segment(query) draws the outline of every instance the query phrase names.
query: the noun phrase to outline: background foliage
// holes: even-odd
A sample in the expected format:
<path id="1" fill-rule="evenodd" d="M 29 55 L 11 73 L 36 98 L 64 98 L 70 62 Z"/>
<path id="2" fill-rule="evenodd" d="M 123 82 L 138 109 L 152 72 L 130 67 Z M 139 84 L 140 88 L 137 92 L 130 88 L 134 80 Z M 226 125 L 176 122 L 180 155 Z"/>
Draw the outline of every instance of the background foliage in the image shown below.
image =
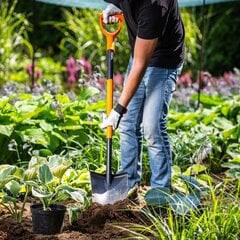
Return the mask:
<path id="1" fill-rule="evenodd" d="M 28 1 L 28 5 L 25 0 L 18 0 L 17 11 L 25 13 L 31 23 L 36 25 L 34 33 L 30 36 L 31 42 L 35 43 L 37 49 L 49 50 L 55 56 L 61 52 L 59 58 L 69 54 L 78 56 L 83 55 L 92 61 L 93 65 L 101 65 L 105 58 L 105 45 L 103 37 L 97 28 L 98 24 L 98 11 L 79 9 L 64 8 L 48 4 L 39 3 L 35 3 L 35 10 L 33 18 L 33 1 Z M 186 29 L 186 57 L 185 70 L 190 69 L 196 70 L 200 69 L 201 61 L 201 51 L 203 32 L 204 30 L 204 60 L 203 58 L 204 69 L 210 71 L 213 75 L 221 74 L 226 70 L 231 70 L 235 67 L 239 68 L 240 64 L 239 62 L 240 44 L 236 36 L 240 36 L 239 21 L 239 17 L 240 5 L 238 1 L 234 3 L 226 3 L 210 5 L 206 6 L 203 13 L 201 7 L 187 8 L 181 8 L 182 15 Z M 120 72 L 124 72 L 128 58 L 129 50 L 125 48 L 128 46 L 125 29 L 119 36 L 117 48 L 118 59 L 116 60 L 116 64 Z M 47 21 L 54 22 L 61 22 L 57 24 L 42 24 Z M 77 16 L 76 20 L 73 16 Z M 92 28 L 96 29 L 93 32 Z M 82 34 L 86 32 L 89 34 Z"/>

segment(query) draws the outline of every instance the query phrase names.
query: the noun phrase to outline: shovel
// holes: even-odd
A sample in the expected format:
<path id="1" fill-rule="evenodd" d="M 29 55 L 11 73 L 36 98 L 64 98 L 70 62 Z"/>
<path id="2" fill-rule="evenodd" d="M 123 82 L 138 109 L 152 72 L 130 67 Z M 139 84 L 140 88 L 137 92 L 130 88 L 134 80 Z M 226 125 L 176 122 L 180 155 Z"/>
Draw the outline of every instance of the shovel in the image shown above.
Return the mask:
<path id="1" fill-rule="evenodd" d="M 106 139 L 107 149 L 106 153 L 107 157 L 106 166 L 106 174 L 101 174 L 94 172 L 90 172 L 91 183 L 92 191 L 92 202 L 94 202 L 103 205 L 109 204 L 113 204 L 118 201 L 123 200 L 127 198 L 128 190 L 128 177 L 126 173 L 120 174 L 112 174 L 112 162 L 111 164 L 112 157 L 112 137 L 113 131 L 112 126 L 108 126 L 106 130 Z M 107 89 L 106 98 L 107 106 L 106 113 L 108 117 L 113 107 L 113 57 L 115 49 L 114 44 L 114 40 L 115 38 L 121 30 L 123 23 L 124 18 L 122 14 L 118 14 L 114 15 L 119 19 L 118 29 L 114 32 L 108 32 L 104 27 L 102 13 L 100 16 L 100 26 L 102 33 L 106 36 L 107 40 Z"/>

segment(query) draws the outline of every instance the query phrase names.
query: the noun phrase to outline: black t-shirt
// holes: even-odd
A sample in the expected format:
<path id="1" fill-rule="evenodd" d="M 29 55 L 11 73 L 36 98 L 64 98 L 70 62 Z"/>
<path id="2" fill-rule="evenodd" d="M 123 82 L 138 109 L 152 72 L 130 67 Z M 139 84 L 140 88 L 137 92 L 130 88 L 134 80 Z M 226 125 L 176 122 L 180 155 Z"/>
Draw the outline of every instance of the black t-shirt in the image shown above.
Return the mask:
<path id="1" fill-rule="evenodd" d="M 129 42 L 133 51 L 136 38 L 137 37 L 144 39 L 149 39 L 158 38 L 158 43 L 148 66 L 174 68 L 179 66 L 183 63 L 184 57 L 184 27 L 180 15 L 177 0 L 104 0 L 107 2 L 112 3 L 121 9 L 124 15 L 127 26 L 129 38 Z"/>

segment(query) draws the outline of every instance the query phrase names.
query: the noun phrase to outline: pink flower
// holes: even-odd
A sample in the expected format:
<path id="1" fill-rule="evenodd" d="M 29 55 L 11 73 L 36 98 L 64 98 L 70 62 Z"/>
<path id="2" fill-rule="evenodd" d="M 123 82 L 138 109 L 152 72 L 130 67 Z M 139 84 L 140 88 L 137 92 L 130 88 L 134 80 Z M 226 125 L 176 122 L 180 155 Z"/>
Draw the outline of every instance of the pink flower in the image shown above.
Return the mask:
<path id="1" fill-rule="evenodd" d="M 103 78 L 99 78 L 97 82 L 97 86 L 98 88 L 103 90 L 105 87 L 105 79 Z"/>
<path id="2" fill-rule="evenodd" d="M 40 78 L 42 75 L 42 71 L 39 69 L 37 69 L 35 73 L 35 76 L 36 80 Z"/>
<path id="3" fill-rule="evenodd" d="M 33 73 L 33 66 L 35 69 L 35 65 L 33 64 L 29 64 L 26 66 L 26 70 L 29 76 L 31 76 Z"/>
<path id="4" fill-rule="evenodd" d="M 76 62 L 74 58 L 72 56 L 67 60 L 66 64 L 67 70 L 66 68 L 67 78 L 68 85 L 72 85 L 77 81 L 78 77 L 78 67 Z"/>
<path id="5" fill-rule="evenodd" d="M 77 61 L 83 69 L 88 75 L 91 75 L 92 70 L 91 65 L 91 64 L 86 58 L 82 57 L 78 60 Z"/>
<path id="6" fill-rule="evenodd" d="M 232 73 L 233 72 L 224 72 L 223 78 L 228 85 L 232 85 L 234 82 L 234 77 Z"/>
<path id="7" fill-rule="evenodd" d="M 35 65 L 36 64 L 28 64 L 26 67 L 27 74 L 28 74 L 30 78 L 32 78 L 33 72 L 34 70 L 34 77 L 33 81 L 35 82 L 37 80 L 42 77 L 42 71 L 41 69 L 37 69 Z"/>
<path id="8" fill-rule="evenodd" d="M 191 73 L 192 72 L 186 72 L 186 73 L 180 76 L 178 80 L 178 84 L 181 85 L 183 85 L 185 87 L 190 86 L 192 84 Z"/>
<path id="9" fill-rule="evenodd" d="M 123 75 L 120 73 L 118 72 L 114 75 L 113 80 L 114 78 L 114 84 L 117 86 L 115 87 L 119 87 L 122 88 L 124 79 Z"/>
<path id="10" fill-rule="evenodd" d="M 71 56 L 67 61 L 66 65 L 67 67 L 67 72 L 71 74 L 77 74 L 78 69 L 74 58 Z"/>
<path id="11" fill-rule="evenodd" d="M 71 74 L 68 78 L 68 85 L 73 85 L 76 81 L 76 80 L 75 76 Z"/>

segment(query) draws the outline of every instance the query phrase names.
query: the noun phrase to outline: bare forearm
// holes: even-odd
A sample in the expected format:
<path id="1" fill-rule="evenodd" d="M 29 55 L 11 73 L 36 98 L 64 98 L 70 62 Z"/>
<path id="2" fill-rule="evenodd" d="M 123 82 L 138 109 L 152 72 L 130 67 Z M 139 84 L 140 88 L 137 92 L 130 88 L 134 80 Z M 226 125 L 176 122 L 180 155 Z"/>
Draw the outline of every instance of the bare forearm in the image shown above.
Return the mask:
<path id="1" fill-rule="evenodd" d="M 135 93 L 139 86 L 143 76 L 146 69 L 146 65 L 144 65 L 136 66 L 133 60 L 132 68 L 129 74 L 123 89 L 122 93 L 120 97 L 119 102 L 122 106 L 127 106 L 129 102 Z"/>
<path id="2" fill-rule="evenodd" d="M 133 62 L 132 67 L 125 84 L 122 93 L 120 97 L 119 102 L 121 105 L 126 107 L 136 91 L 141 82 L 144 75 L 150 59 L 152 55 L 157 43 L 157 39 L 146 40 L 144 39 L 137 38 L 136 41 L 135 45 Z"/>

